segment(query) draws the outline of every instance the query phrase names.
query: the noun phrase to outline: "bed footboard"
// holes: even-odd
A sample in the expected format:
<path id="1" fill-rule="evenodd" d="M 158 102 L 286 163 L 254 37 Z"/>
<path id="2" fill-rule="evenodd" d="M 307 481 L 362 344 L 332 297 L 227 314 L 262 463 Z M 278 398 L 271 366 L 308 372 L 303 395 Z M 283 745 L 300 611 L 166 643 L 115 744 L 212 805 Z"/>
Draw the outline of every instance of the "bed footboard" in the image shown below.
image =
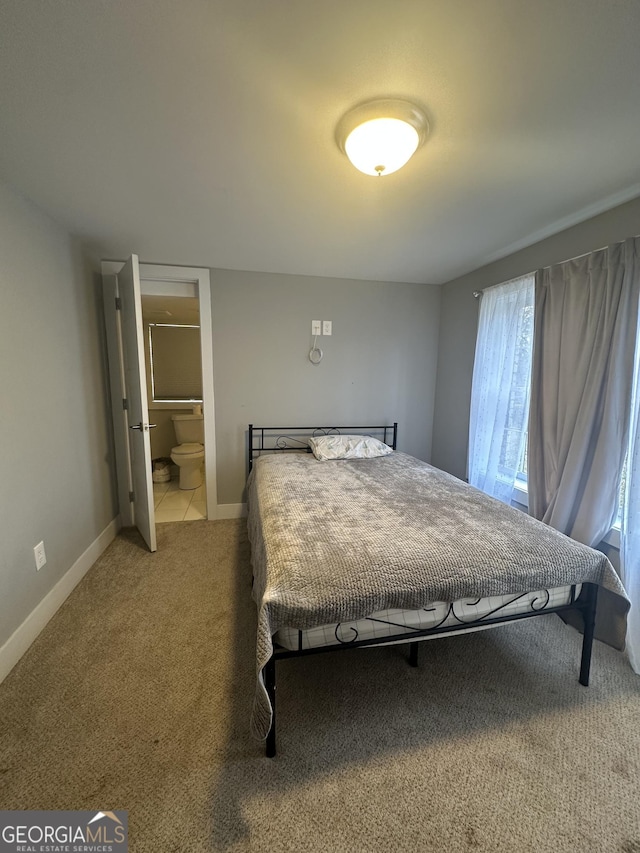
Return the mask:
<path id="1" fill-rule="evenodd" d="M 276 647 L 264 670 L 265 687 L 271 703 L 272 713 L 272 721 L 266 740 L 265 755 L 272 759 L 276 754 L 276 663 L 278 659 L 303 656 L 320 653 L 345 650 L 356 647 L 368 647 L 387 644 L 392 642 L 409 644 L 409 664 L 414 667 L 418 667 L 418 656 L 419 642 L 428 639 L 430 635 L 436 635 L 459 633 L 460 628 L 435 628 L 407 635 L 365 641 L 348 645 L 332 646 L 293 650 Z M 584 686 L 588 686 L 596 616 L 598 588 L 596 584 L 584 582 L 579 597 L 575 597 L 575 587 L 572 587 L 571 602 L 567 604 L 538 611 L 530 611 L 526 613 L 489 620 L 483 619 L 478 625 L 497 625 L 541 615 L 558 614 L 571 610 L 578 610 L 582 615 L 584 627 L 579 676 L 579 683 Z M 468 623 L 465 627 L 473 629 L 473 623 Z"/>

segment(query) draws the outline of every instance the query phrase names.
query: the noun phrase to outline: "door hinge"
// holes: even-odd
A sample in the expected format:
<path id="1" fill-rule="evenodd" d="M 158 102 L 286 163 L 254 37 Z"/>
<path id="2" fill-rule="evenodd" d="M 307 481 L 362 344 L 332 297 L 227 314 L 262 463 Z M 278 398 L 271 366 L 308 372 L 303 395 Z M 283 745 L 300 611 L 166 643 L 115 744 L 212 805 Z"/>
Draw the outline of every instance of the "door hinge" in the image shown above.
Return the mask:
<path id="1" fill-rule="evenodd" d="M 128 400 L 127 398 L 123 398 L 122 403 L 123 410 L 128 410 L 129 408 Z"/>
<path id="2" fill-rule="evenodd" d="M 129 498 L 130 502 L 134 502 L 135 496 L 133 491 L 129 491 Z"/>
<path id="3" fill-rule="evenodd" d="M 121 310 L 122 306 L 121 298 L 119 297 L 115 297 L 115 304 L 116 310 Z"/>

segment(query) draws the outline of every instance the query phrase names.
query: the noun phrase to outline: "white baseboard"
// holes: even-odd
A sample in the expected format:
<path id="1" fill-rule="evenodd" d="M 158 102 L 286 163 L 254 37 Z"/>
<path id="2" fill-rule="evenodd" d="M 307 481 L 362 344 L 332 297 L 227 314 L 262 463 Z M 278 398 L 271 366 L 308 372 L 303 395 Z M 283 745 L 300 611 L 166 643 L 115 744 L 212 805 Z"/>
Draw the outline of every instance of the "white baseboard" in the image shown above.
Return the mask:
<path id="1" fill-rule="evenodd" d="M 9 638 L 0 649 L 0 683 L 7 676 L 87 572 L 107 547 L 115 538 L 120 527 L 120 520 L 118 516 L 113 520 L 89 547 L 83 553 Z"/>
<path id="2" fill-rule="evenodd" d="M 236 504 L 217 504 L 217 519 L 236 519 L 246 517 L 247 513 L 247 507 L 246 503 L 240 503 Z"/>

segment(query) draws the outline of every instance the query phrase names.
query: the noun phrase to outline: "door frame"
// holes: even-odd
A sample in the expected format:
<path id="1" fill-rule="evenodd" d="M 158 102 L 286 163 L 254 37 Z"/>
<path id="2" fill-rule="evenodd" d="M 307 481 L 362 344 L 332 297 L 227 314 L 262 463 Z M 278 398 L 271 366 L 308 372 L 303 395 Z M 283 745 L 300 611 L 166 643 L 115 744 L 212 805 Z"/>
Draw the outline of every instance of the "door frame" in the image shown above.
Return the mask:
<path id="1" fill-rule="evenodd" d="M 214 389 L 213 358 L 213 327 L 210 272 L 208 268 L 200 268 L 139 263 L 142 294 L 185 296 L 185 285 L 194 285 L 199 300 L 201 353 L 203 384 L 203 406 L 205 447 L 205 467 L 207 518 L 214 521 L 218 516 Z M 133 522 L 132 506 L 129 500 L 131 473 L 126 417 L 126 412 L 119 408 L 120 400 L 124 398 L 124 374 L 121 369 L 119 376 L 110 370 L 110 378 L 118 486 L 118 496 L 122 526 L 131 526 Z M 114 315 L 117 275 L 124 265 L 124 261 L 102 261 L 102 271 L 107 341 L 110 352 L 118 341 L 118 330 L 114 320 L 110 321 L 110 314 Z M 179 285 L 172 289 L 172 283 Z"/>

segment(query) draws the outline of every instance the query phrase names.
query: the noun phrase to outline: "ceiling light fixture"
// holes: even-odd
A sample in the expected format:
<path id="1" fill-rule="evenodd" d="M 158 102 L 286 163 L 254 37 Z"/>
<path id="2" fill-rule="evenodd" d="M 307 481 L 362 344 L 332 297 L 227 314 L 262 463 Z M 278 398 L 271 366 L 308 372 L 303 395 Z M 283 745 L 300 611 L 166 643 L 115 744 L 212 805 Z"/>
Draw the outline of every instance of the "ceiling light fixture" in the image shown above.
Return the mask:
<path id="1" fill-rule="evenodd" d="M 355 167 L 365 174 L 376 176 L 388 175 L 403 167 L 426 139 L 429 129 L 428 119 L 423 110 L 408 101 L 393 99 L 381 99 L 359 105 L 345 114 L 336 127 L 336 140 L 340 149 L 344 152 Z"/>

